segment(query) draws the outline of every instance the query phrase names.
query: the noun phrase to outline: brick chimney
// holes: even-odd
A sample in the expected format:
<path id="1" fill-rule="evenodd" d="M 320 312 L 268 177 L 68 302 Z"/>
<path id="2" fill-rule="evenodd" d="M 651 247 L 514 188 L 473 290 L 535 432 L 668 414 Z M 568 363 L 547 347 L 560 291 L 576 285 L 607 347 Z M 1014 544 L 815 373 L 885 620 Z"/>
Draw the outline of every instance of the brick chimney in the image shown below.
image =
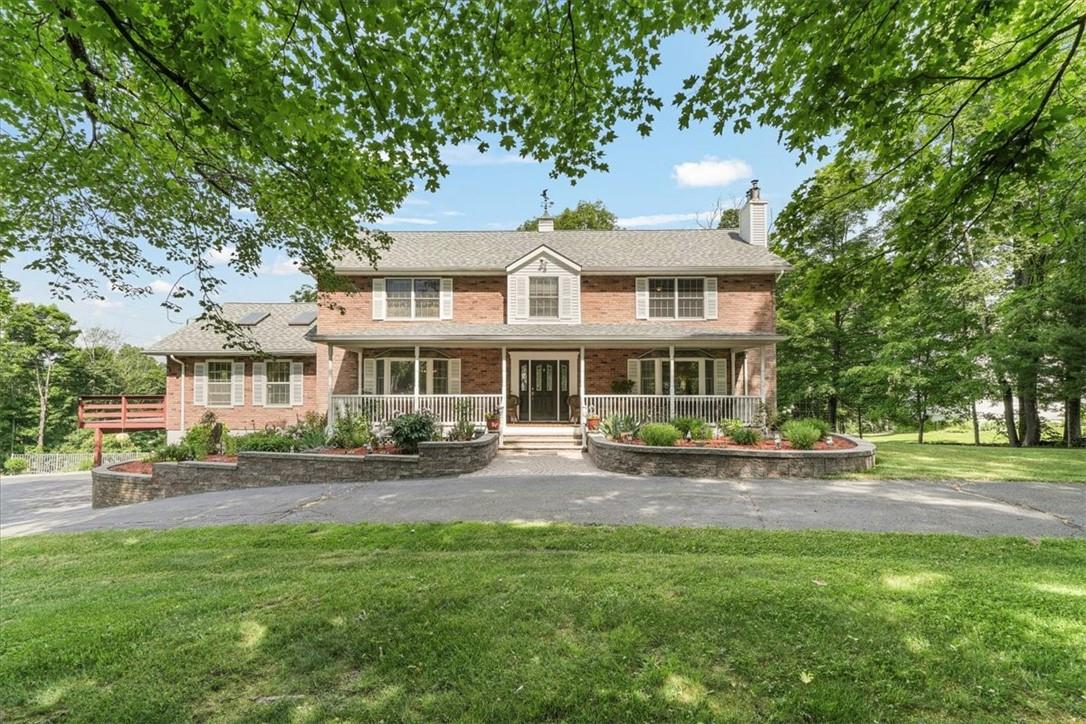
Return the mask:
<path id="1" fill-rule="evenodd" d="M 554 232 L 554 218 L 549 215 L 545 215 L 538 218 L 537 227 L 539 232 Z"/>
<path id="2" fill-rule="evenodd" d="M 751 186 L 746 193 L 746 201 L 739 214 L 740 236 L 750 244 L 764 247 L 768 245 L 768 233 L 767 202 L 761 198 L 757 178 L 751 181 Z"/>

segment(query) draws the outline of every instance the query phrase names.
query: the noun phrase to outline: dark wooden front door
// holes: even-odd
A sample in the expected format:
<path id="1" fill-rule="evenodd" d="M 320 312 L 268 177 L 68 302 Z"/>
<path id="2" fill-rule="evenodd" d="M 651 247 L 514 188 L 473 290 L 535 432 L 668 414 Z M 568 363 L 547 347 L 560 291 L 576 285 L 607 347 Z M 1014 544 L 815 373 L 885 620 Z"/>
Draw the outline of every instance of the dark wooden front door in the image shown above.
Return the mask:
<path id="1" fill-rule="evenodd" d="M 520 419 L 525 422 L 554 422 L 565 421 L 569 415 L 568 399 L 569 395 L 569 362 L 565 360 L 525 360 L 520 363 L 519 377 Z"/>

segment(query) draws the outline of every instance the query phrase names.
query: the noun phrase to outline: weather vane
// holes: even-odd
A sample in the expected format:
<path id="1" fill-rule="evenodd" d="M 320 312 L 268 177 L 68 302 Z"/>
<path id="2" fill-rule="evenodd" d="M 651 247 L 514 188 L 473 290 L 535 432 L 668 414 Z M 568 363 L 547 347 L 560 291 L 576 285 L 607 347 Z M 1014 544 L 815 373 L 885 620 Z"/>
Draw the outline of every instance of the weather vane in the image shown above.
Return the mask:
<path id="1" fill-rule="evenodd" d="M 542 200 L 542 207 L 544 212 L 544 216 L 549 216 L 549 209 L 552 204 L 552 202 L 549 198 L 547 189 L 544 189 L 541 194 Z"/>

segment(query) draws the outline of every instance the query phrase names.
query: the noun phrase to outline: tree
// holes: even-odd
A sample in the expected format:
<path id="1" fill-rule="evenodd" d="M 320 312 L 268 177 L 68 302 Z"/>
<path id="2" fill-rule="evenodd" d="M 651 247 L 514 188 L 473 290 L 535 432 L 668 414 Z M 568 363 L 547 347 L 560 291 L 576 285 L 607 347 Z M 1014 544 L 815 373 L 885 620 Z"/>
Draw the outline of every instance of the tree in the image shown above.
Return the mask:
<path id="1" fill-rule="evenodd" d="M 722 208 L 719 215 L 717 226 L 720 229 L 737 229 L 740 225 L 740 218 L 739 209 L 731 207 L 729 208 Z"/>
<path id="2" fill-rule="evenodd" d="M 757 123 L 778 128 L 784 144 L 803 160 L 828 158 L 833 152 L 846 159 L 864 158 L 871 172 L 854 189 L 879 185 L 885 199 L 904 196 L 900 211 L 909 221 L 910 232 L 895 239 L 902 251 L 937 257 L 955 238 L 930 232 L 938 226 L 987 213 L 993 198 L 1010 198 L 1009 182 L 1060 167 L 1050 142 L 1063 131 L 1076 128 L 1083 115 L 1081 55 L 1086 24 L 1086 9 L 1080 1 L 1044 3 L 1028 0 L 900 3 L 895 0 L 870 0 L 842 12 L 837 4 L 816 0 L 726 0 L 723 19 L 709 37 L 719 49 L 703 74 L 690 76 L 676 97 L 681 125 L 710 119 L 717 134 L 729 128 L 741 133 Z"/>
<path id="3" fill-rule="evenodd" d="M 310 284 L 304 284 L 291 293 L 289 298 L 291 302 L 300 303 L 314 303 L 318 301 L 318 295 L 316 287 Z"/>
<path id="4" fill-rule="evenodd" d="M 389 240 L 385 233 L 358 230 L 394 211 L 417 183 L 434 190 L 449 171 L 442 150 L 465 143 L 486 151 L 491 139 L 504 150 L 552 163 L 552 174 L 578 179 L 589 170 L 607 170 L 602 152 L 620 121 L 634 122 L 642 135 L 650 132 L 662 100 L 645 80 L 660 62 L 659 42 L 682 29 L 706 29 L 715 16 L 713 0 L 637 4 L 464 0 L 437 8 L 422 0 L 375 4 L 321 0 L 283 5 L 256 0 L 211 3 L 183 0 L 137 3 L 108 0 L 44 1 L 0 7 L 0 189 L 0 262 L 16 251 L 36 254 L 29 267 L 52 274 L 58 293 L 100 295 L 102 279 L 127 294 L 148 293 L 139 281 L 171 264 L 192 269 L 205 312 L 219 328 L 227 328 L 211 296 L 219 285 L 211 256 L 227 260 L 239 273 L 256 274 L 264 248 L 282 249 L 322 280 L 331 282 L 335 256 L 347 250 L 374 261 Z"/>
<path id="5" fill-rule="evenodd" d="M 617 216 L 607 209 L 603 202 L 599 200 L 592 202 L 581 200 L 575 208 L 566 208 L 554 218 L 554 229 L 559 230 L 613 230 L 617 228 Z M 538 231 L 538 219 L 528 219 L 518 227 L 518 231 Z"/>

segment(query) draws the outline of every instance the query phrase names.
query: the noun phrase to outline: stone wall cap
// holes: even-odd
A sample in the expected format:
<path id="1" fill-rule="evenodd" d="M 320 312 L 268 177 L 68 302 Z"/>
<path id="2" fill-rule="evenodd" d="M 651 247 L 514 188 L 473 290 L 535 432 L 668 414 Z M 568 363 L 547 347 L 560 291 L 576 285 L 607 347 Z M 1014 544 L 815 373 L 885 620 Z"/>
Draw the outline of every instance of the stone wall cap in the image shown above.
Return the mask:
<path id="1" fill-rule="evenodd" d="M 468 441 L 449 441 L 445 440 L 437 441 L 425 441 L 419 443 L 420 449 L 425 447 L 430 449 L 445 448 L 449 448 L 461 446 L 467 446 L 471 447 L 489 444 L 498 439 L 498 434 L 491 432 L 487 432 L 483 435 Z"/>
<path id="2" fill-rule="evenodd" d="M 688 455 L 705 455 L 756 458 L 779 459 L 844 458 L 866 456 L 876 449 L 871 442 L 835 432 L 834 436 L 853 442 L 857 447 L 845 449 L 823 450 L 779 450 L 697 447 L 669 447 L 627 444 L 608 440 L 600 433 L 589 433 L 589 441 L 596 445 L 614 448 L 639 454 Z"/>

